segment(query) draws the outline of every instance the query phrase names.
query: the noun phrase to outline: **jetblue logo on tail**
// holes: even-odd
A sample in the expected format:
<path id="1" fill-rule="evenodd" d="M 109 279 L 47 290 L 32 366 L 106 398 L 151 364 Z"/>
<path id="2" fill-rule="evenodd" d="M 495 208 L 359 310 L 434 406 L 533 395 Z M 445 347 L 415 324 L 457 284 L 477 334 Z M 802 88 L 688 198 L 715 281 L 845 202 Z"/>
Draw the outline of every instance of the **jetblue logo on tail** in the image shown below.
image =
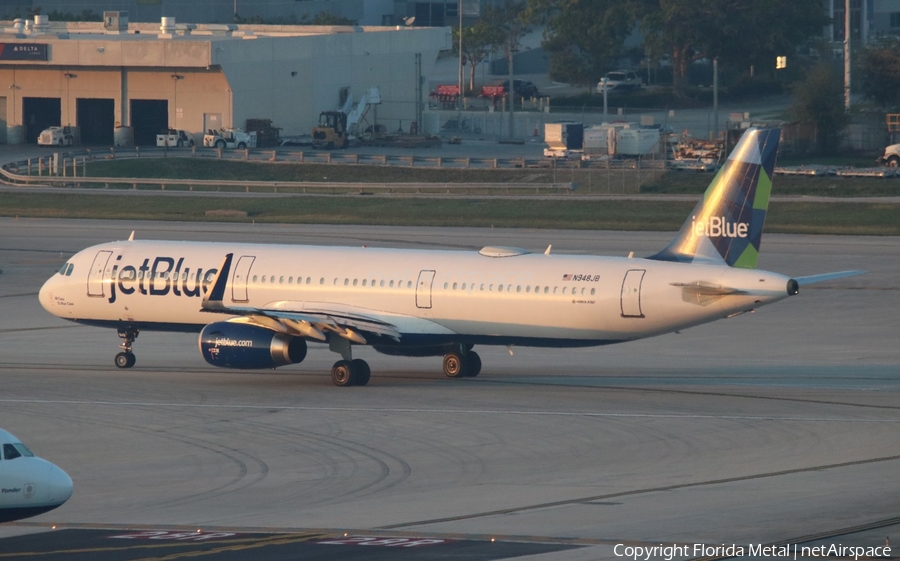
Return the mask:
<path id="1" fill-rule="evenodd" d="M 695 237 L 701 237 L 718 238 L 722 237 L 731 238 L 748 238 L 749 224 L 744 222 L 736 223 L 728 222 L 724 216 L 714 216 L 705 221 L 697 221 L 696 216 L 692 216 L 691 231 Z"/>

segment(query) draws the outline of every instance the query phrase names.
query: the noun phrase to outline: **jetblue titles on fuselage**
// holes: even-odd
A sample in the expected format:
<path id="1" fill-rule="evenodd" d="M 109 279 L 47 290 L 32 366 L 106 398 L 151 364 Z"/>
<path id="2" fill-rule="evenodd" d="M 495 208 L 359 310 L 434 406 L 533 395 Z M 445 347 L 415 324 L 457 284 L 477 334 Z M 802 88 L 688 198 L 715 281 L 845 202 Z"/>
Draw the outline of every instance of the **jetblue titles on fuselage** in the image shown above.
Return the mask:
<path id="1" fill-rule="evenodd" d="M 215 268 L 206 270 L 196 267 L 185 266 L 185 258 L 160 256 L 153 259 L 145 258 L 139 266 L 131 265 L 122 265 L 123 254 L 116 257 L 116 261 L 111 273 L 109 303 L 114 303 L 117 298 L 117 291 L 123 295 L 131 295 L 136 292 L 141 295 L 158 296 L 165 296 L 171 293 L 175 296 L 199 297 L 206 293 L 217 272 Z"/>

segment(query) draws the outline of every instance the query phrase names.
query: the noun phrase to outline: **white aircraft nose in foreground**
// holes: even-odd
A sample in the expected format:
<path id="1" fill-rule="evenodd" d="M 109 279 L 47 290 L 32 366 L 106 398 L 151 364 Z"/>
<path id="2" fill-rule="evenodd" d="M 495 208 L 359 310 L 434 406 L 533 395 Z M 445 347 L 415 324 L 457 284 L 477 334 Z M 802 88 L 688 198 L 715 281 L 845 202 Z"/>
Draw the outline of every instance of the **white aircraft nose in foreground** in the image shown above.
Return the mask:
<path id="1" fill-rule="evenodd" d="M 133 241 L 106 243 L 77 252 L 41 289 L 39 301 L 53 315 L 83 324 L 117 329 L 123 342 L 114 362 L 122 369 L 135 365 L 132 345 L 141 330 L 200 332 L 199 351 L 208 364 L 228 368 L 272 368 L 304 361 L 308 341 L 324 343 L 341 357 L 332 368 L 332 380 L 337 386 L 366 385 L 371 377 L 368 363 L 352 356 L 353 345 L 371 345 L 377 352 L 397 356 L 443 356 L 443 373 L 452 378 L 478 375 L 482 367 L 475 345 L 514 345 L 540 347 L 585 347 L 619 343 L 668 333 L 747 312 L 797 294 L 801 285 L 860 273 L 852 271 L 796 278 L 756 269 L 780 133 L 778 129 L 748 129 L 674 239 L 664 250 L 644 258 L 551 254 L 506 247 L 486 247 L 477 252 L 251 244 Z"/>
<path id="2" fill-rule="evenodd" d="M 57 508 L 68 500 L 73 492 L 73 482 L 67 473 L 52 463 L 36 456 L 14 436 L 0 428 L 0 523 L 35 516 Z"/>

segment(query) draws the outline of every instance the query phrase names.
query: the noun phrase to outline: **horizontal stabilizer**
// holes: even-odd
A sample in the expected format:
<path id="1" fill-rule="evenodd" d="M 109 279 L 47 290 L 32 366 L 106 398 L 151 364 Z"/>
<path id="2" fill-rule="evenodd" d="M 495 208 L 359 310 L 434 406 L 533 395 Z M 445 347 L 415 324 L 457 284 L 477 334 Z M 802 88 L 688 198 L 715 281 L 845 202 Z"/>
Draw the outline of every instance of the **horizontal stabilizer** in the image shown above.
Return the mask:
<path id="1" fill-rule="evenodd" d="M 801 286 L 847 277 L 865 274 L 867 274 L 867 271 L 855 270 L 848 270 L 839 272 L 827 273 L 816 275 L 793 277 Z"/>

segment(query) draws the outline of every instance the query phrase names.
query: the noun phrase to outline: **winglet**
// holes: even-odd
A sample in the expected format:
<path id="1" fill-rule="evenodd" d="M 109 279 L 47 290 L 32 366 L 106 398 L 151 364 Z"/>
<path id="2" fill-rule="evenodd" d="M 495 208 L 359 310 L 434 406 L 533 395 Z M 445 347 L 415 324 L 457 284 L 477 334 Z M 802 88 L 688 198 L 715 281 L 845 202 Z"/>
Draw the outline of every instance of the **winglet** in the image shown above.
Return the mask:
<path id="1" fill-rule="evenodd" d="M 128 241 L 134 241 L 135 231 L 133 230 L 130 235 L 128 239 Z"/>
<path id="2" fill-rule="evenodd" d="M 233 253 L 229 253 L 225 257 L 223 262 L 216 276 L 213 280 L 212 286 L 203 299 L 201 309 L 205 309 L 218 308 L 222 307 L 222 303 L 233 257 Z"/>

